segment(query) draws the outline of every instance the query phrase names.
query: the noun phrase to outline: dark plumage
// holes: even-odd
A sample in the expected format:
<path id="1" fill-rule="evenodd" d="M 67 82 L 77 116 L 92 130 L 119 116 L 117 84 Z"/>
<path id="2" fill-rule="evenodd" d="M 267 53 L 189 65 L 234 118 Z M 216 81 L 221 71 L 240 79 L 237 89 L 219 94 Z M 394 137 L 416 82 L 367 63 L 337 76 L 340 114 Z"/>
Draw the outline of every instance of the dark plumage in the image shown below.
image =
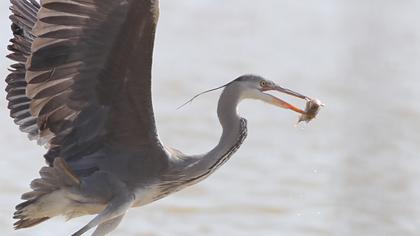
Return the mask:
<path id="1" fill-rule="evenodd" d="M 104 154 L 104 146 L 124 144 L 126 148 L 158 143 L 151 104 L 150 88 L 151 84 L 151 70 L 154 36 L 158 13 L 155 1 L 133 0 L 129 1 L 115 0 L 43 0 L 42 7 L 34 0 L 11 0 L 11 11 L 12 29 L 14 36 L 8 49 L 12 52 L 7 56 L 18 63 L 11 66 L 11 72 L 6 81 L 8 85 L 6 89 L 9 103 L 10 114 L 22 131 L 28 133 L 29 137 L 48 147 L 48 152 L 45 156 L 47 163 L 52 167 L 55 159 L 59 157 L 70 165 L 75 173 L 80 176 L 88 176 L 100 169 L 95 162 L 90 161 L 88 165 L 79 165 L 78 161 L 94 156 L 100 159 Z M 21 213 L 14 216 L 21 220 L 16 223 L 16 228 L 29 227 L 46 219 L 28 219 Z M 18 212 L 49 192 L 33 190 L 40 194 L 25 194 L 32 197 L 17 208 Z"/>

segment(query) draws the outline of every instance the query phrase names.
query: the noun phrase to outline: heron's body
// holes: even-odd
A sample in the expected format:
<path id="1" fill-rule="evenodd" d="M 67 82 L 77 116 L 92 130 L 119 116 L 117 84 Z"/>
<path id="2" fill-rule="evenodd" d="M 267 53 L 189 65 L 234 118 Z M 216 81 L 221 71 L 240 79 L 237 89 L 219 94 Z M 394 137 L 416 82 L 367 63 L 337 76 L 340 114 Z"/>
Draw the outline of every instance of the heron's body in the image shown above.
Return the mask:
<path id="1" fill-rule="evenodd" d="M 245 75 L 226 85 L 220 97 L 217 112 L 223 131 L 219 142 L 211 151 L 198 155 L 186 155 L 175 149 L 163 145 L 156 132 L 151 97 L 151 70 L 155 30 L 159 13 L 157 0 L 41 0 L 41 4 L 34 0 L 11 0 L 13 38 L 9 57 L 17 62 L 12 67 L 11 73 L 6 80 L 9 104 L 11 115 L 22 131 L 49 149 L 45 157 L 47 166 L 40 169 L 40 177 L 31 183 L 32 191 L 23 195 L 24 202 L 16 207 L 16 228 L 30 227 L 58 215 L 64 215 L 71 218 L 89 214 L 97 214 L 95 218 L 74 235 L 80 235 L 92 228 L 97 227 L 93 235 L 100 236 L 111 232 L 119 223 L 129 208 L 145 205 L 198 182 L 206 178 L 227 161 L 243 142 L 247 134 L 246 120 L 237 115 L 237 106 L 242 99 L 256 99 L 303 113 L 300 109 L 263 92 L 269 90 L 277 90 L 302 98 L 306 97 L 278 86 L 258 76 Z"/>

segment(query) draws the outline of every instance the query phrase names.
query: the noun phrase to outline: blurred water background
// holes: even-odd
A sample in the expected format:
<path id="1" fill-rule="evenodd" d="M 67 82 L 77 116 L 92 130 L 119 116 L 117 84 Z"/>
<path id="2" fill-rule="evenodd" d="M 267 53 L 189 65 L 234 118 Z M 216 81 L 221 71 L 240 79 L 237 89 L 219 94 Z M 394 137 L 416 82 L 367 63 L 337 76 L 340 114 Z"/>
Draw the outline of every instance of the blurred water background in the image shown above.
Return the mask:
<path id="1" fill-rule="evenodd" d="M 260 74 L 284 86 L 320 99 L 327 105 L 316 120 L 308 125 L 295 127 L 296 114 L 257 102 L 244 102 L 240 108 L 241 114 L 248 119 L 249 134 L 245 143 L 235 156 L 209 179 L 184 191 L 145 207 L 131 210 L 114 235 L 126 236 L 221 235 L 354 236 L 416 236 L 420 235 L 420 75 L 420 1 L 416 0 L 241 0 L 161 0 L 161 15 L 155 50 L 153 98 L 160 136 L 165 143 L 190 153 L 207 151 L 216 144 L 221 132 L 215 112 L 218 92 L 203 96 L 182 110 L 175 109 L 197 92 L 224 84 L 241 74 L 250 73 Z M 27 191 L 29 182 L 38 175 L 38 169 L 44 164 L 42 156 L 46 151 L 26 139 L 8 116 L 5 99 L 0 101 L 0 151 L 0 235 L 24 236 L 43 235 L 69 235 L 90 220 L 90 216 L 63 223 L 63 219 L 54 219 L 29 230 L 13 231 L 11 216 L 21 193 Z M 7 42 L 9 38 L 8 1 L 0 1 L 1 55 L 5 55 Z M 1 75 L 5 78 L 10 61 L 1 56 Z M 303 106 L 302 101 L 288 100 Z M 2 88 L 1 97 L 6 97 Z"/>

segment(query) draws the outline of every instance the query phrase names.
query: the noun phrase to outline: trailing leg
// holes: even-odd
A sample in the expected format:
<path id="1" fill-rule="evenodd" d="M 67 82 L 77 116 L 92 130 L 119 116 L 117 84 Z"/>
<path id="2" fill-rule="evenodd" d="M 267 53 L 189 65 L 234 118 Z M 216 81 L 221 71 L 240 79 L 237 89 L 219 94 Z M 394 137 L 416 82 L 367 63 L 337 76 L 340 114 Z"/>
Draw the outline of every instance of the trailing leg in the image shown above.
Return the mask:
<path id="1" fill-rule="evenodd" d="M 134 201 L 134 195 L 128 193 L 120 195 L 113 198 L 108 204 L 106 208 L 93 219 L 85 226 L 71 236 L 79 236 L 83 234 L 93 228 L 98 226 L 98 233 L 95 231 L 94 235 L 101 236 L 106 234 L 113 230 L 119 223 L 122 219 L 123 216 L 126 212 L 132 205 Z"/>
<path id="2" fill-rule="evenodd" d="M 125 215 L 121 215 L 117 217 L 116 217 L 101 224 L 97 226 L 97 227 L 92 236 L 104 236 L 109 233 L 113 231 L 120 223 L 122 220 L 124 216 Z"/>

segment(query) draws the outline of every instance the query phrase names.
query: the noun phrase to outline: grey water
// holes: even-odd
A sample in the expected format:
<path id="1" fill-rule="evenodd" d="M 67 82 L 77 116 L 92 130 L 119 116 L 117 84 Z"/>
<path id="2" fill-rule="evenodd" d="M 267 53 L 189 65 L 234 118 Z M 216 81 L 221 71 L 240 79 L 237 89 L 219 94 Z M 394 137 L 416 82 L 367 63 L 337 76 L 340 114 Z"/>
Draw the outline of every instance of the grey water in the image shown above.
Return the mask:
<path id="1" fill-rule="evenodd" d="M 175 109 L 198 92 L 221 85 L 242 74 L 255 73 L 309 96 L 318 98 L 326 104 L 316 120 L 306 125 L 295 126 L 298 117 L 291 112 L 257 102 L 247 101 L 241 104 L 239 111 L 248 121 L 248 138 L 232 159 L 206 181 L 145 207 L 131 210 L 113 235 L 127 236 L 220 235 L 354 236 L 416 236 L 420 234 L 420 0 L 299 0 L 241 0 L 161 0 L 161 15 L 157 38 L 154 63 L 153 98 L 159 134 L 164 143 L 189 153 L 204 152 L 216 144 L 221 132 L 216 115 L 217 92 L 203 96 L 181 110 Z M 37 172 L 44 163 L 42 156 L 46 150 L 25 138 L 9 118 L 2 88 L 0 104 L 0 235 L 22 236 L 45 235 L 69 235 L 89 221 L 91 217 L 84 217 L 64 223 L 64 219 L 53 219 L 29 230 L 13 231 L 11 216 L 21 194 L 29 189 L 29 181 L 38 176 Z M 1 76 L 5 78 L 10 61 L 4 58 L 9 37 L 8 1 L 0 1 Z M 304 107 L 303 102 L 283 96 L 292 103 Z"/>

